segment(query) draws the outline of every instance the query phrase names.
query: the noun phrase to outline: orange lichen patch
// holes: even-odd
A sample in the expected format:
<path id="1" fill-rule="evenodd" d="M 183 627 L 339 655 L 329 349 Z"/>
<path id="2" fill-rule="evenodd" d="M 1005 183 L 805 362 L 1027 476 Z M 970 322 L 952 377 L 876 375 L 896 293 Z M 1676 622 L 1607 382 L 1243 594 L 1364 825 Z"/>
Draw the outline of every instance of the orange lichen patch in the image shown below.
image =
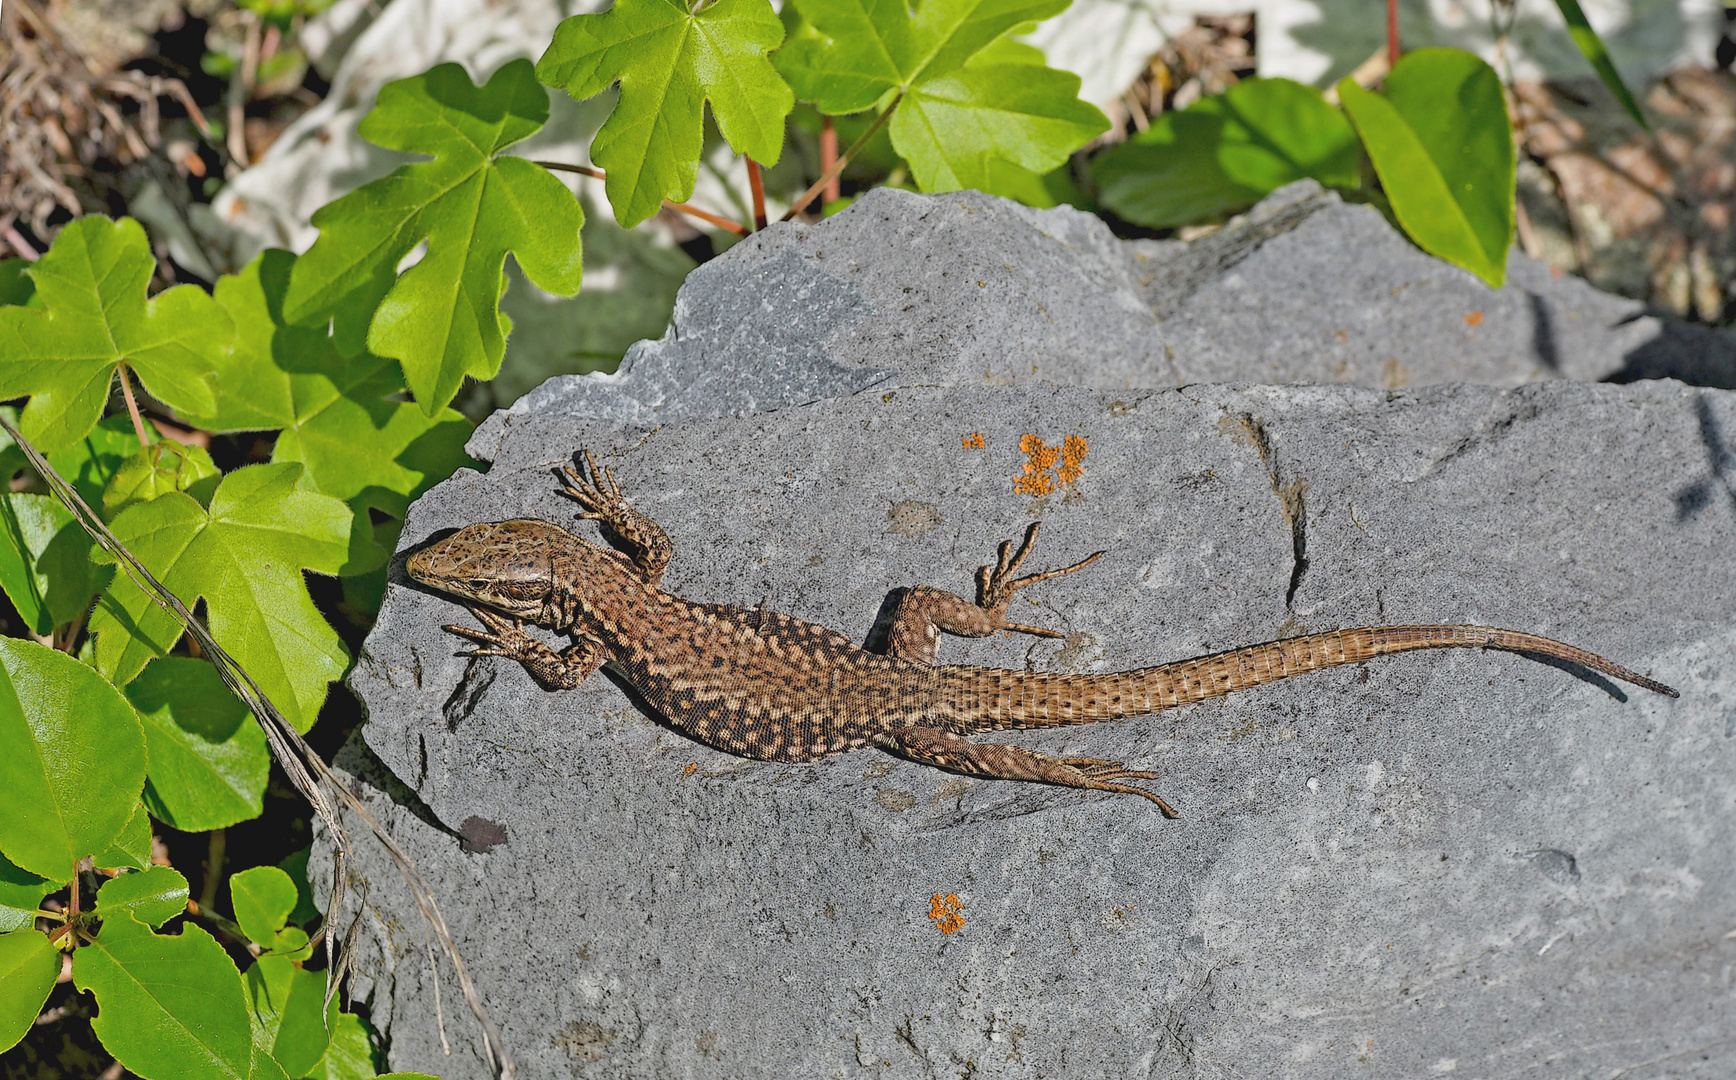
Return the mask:
<path id="1" fill-rule="evenodd" d="M 966 435 L 962 438 L 962 444 L 964 449 L 983 449 L 985 445 L 985 441 L 983 435 L 977 432 L 973 432 Z"/>
<path id="2" fill-rule="evenodd" d="M 689 763 L 683 770 L 682 775 L 684 778 L 691 775 L 697 771 L 698 767 L 697 763 Z"/>
<path id="3" fill-rule="evenodd" d="M 965 921 L 962 915 L 962 903 L 956 894 L 934 894 L 931 900 L 931 908 L 928 916 L 942 932 L 949 935 L 963 928 Z"/>
<path id="4" fill-rule="evenodd" d="M 1057 479 L 1061 487 L 1075 482 L 1083 472 L 1082 463 L 1088 451 L 1087 441 L 1082 437 L 1071 435 L 1065 437 L 1061 447 L 1050 447 L 1039 435 L 1027 434 L 1020 439 L 1020 449 L 1028 456 L 1022 474 L 1013 484 L 1016 492 L 1037 497 L 1049 495 L 1056 490 Z M 1060 467 L 1052 477 L 1049 472 L 1058 463 Z"/>
<path id="5" fill-rule="evenodd" d="M 1062 463 L 1057 472 L 1057 479 L 1064 486 L 1075 482 L 1083 472 L 1082 463 L 1088 450 L 1086 440 L 1080 436 L 1069 435 L 1064 438 L 1062 454 Z"/>
<path id="6" fill-rule="evenodd" d="M 1483 315 L 1481 311 L 1473 311 L 1464 317 L 1464 322 L 1468 325 L 1473 327 L 1479 325 L 1483 319 Z"/>

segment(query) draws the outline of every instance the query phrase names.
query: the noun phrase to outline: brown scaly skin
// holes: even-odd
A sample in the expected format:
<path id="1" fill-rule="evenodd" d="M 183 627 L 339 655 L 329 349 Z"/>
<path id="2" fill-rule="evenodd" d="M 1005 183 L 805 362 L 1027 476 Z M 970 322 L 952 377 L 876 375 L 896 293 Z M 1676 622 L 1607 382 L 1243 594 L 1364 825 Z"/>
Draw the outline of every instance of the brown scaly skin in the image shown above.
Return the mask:
<path id="1" fill-rule="evenodd" d="M 980 568 L 976 603 L 927 586 L 910 588 L 896 612 L 886 654 L 871 653 L 831 629 L 761 609 L 690 602 L 658 588 L 674 546 L 656 524 L 627 505 L 611 472 L 585 455 L 588 479 L 568 468 L 567 492 L 623 551 L 603 549 L 543 521 L 523 519 L 472 525 L 415 553 L 407 564 L 412 579 L 465 600 L 486 628 L 444 627 L 481 645 L 470 654 L 510 657 L 550 690 L 573 688 L 608 663 L 681 733 L 724 751 L 761 760 L 799 762 L 870 746 L 968 775 L 1023 780 L 1142 795 L 1172 818 L 1175 812 L 1155 794 L 1120 782 L 1157 775 L 1099 759 L 1054 757 L 1003 744 L 969 742 L 964 736 L 984 731 L 1079 724 L 1146 714 L 1329 667 L 1412 649 L 1462 647 L 1499 649 L 1560 658 L 1673 698 L 1677 691 L 1576 647 L 1520 632 L 1472 626 L 1402 626 L 1341 630 L 1261 644 L 1161 666 L 1105 675 L 1048 674 L 934 664 L 939 633 L 981 637 L 1004 629 L 1055 637 L 1054 632 L 1006 621 L 1007 602 L 1020 588 L 1079 569 L 1103 553 L 1062 569 L 1015 578 L 1039 531 L 1033 522 L 1016 552 L 1002 543 L 996 566 Z M 571 635 L 575 644 L 560 653 L 520 629 L 523 618 Z"/>

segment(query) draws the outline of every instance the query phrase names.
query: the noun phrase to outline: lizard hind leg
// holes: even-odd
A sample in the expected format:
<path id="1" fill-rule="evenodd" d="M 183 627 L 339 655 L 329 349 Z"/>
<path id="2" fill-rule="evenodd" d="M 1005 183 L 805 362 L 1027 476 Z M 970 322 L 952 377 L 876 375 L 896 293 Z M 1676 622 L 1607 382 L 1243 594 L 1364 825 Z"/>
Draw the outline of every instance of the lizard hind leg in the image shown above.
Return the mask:
<path id="1" fill-rule="evenodd" d="M 1029 554 L 1039 531 L 1039 522 L 1032 522 L 1016 552 L 1009 540 L 999 546 L 996 566 L 980 566 L 977 573 L 978 593 L 974 603 L 956 595 L 923 584 L 907 590 L 893 617 L 888 650 L 892 655 L 930 665 L 936 663 L 936 647 L 940 631 L 968 637 L 984 637 L 1002 629 L 1057 639 L 1062 634 L 1045 628 L 1007 621 L 1007 607 L 1013 595 L 1020 589 L 1079 570 L 1105 554 L 1101 550 L 1072 565 L 1019 577 L 1015 576 Z"/>
<path id="2" fill-rule="evenodd" d="M 1017 551 L 1013 553 L 1011 541 L 1004 541 L 999 547 L 996 567 L 982 566 L 977 571 L 978 591 L 977 605 L 997 617 L 998 629 L 1014 630 L 1046 637 L 1062 637 L 1058 632 L 1037 627 L 1006 622 L 1005 615 L 1007 605 L 1017 590 L 1082 569 L 1099 559 L 1105 552 L 1099 551 L 1072 565 L 1015 578 L 1014 576 L 1027 558 L 1040 530 L 1040 522 L 1032 521 Z"/>
<path id="3" fill-rule="evenodd" d="M 1054 757 L 1006 744 L 973 742 L 943 729 L 919 726 L 900 729 L 886 735 L 883 748 L 911 760 L 967 775 L 995 779 L 1019 780 L 1137 795 L 1154 802 L 1166 818 L 1179 816 L 1163 799 L 1147 790 L 1115 781 L 1158 778 L 1156 773 L 1130 769 L 1118 762 L 1083 757 Z"/>

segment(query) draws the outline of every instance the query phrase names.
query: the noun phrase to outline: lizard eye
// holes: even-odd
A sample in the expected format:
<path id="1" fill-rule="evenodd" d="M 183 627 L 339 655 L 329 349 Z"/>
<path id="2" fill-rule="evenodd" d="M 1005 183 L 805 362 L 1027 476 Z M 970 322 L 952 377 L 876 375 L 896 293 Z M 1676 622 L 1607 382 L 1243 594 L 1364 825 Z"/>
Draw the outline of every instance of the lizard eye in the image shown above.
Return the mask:
<path id="1" fill-rule="evenodd" d="M 523 601 L 539 601 L 545 596 L 548 590 L 545 584 L 536 582 L 511 581 L 502 583 L 496 583 L 499 590 L 512 599 Z"/>

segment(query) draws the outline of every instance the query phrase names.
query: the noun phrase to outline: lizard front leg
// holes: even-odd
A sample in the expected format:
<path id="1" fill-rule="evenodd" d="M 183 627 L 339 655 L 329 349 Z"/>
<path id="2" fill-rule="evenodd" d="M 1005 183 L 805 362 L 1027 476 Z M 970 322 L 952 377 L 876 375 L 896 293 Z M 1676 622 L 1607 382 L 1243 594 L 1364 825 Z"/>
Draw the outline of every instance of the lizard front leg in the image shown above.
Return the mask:
<path id="1" fill-rule="evenodd" d="M 1153 801 L 1167 818 L 1178 816 L 1162 798 L 1143 789 L 1113 781 L 1129 779 L 1156 779 L 1155 773 L 1130 769 L 1118 762 L 1078 757 L 1054 757 L 1007 744 L 975 743 L 944 729 L 916 726 L 888 733 L 882 744 L 885 749 L 909 759 L 967 775 L 996 779 L 1020 780 L 1138 795 Z"/>
<path id="2" fill-rule="evenodd" d="M 482 607 L 471 607 L 472 612 L 488 629 L 480 630 L 448 624 L 442 628 L 484 646 L 463 655 L 472 656 L 499 656 L 518 661 L 538 683 L 551 690 L 575 689 L 609 659 L 608 649 L 601 640 L 577 635 L 574 644 L 558 653 L 547 644 L 524 631 L 518 622 Z"/>
<path id="3" fill-rule="evenodd" d="M 978 567 L 978 599 L 973 603 L 956 595 L 923 584 L 910 588 L 898 605 L 889 634 L 889 654 L 933 666 L 940 631 L 962 636 L 983 637 L 1000 630 L 1016 631 L 1046 637 L 1061 637 L 1056 631 L 1007 621 L 1007 607 L 1014 593 L 1019 589 L 1081 569 L 1105 554 L 1099 551 L 1071 566 L 1015 578 L 1015 574 L 1026 559 L 1039 532 L 1039 522 L 1032 522 L 1015 553 L 1010 540 L 999 545 L 997 565 Z"/>
<path id="4" fill-rule="evenodd" d="M 628 505 L 610 469 L 598 466 L 589 451 L 581 451 L 585 470 L 584 475 L 570 467 L 565 468 L 564 492 L 586 509 L 579 518 L 598 521 L 606 537 L 621 547 L 647 583 L 658 586 L 674 553 L 674 544 L 664 531 L 650 518 Z"/>

